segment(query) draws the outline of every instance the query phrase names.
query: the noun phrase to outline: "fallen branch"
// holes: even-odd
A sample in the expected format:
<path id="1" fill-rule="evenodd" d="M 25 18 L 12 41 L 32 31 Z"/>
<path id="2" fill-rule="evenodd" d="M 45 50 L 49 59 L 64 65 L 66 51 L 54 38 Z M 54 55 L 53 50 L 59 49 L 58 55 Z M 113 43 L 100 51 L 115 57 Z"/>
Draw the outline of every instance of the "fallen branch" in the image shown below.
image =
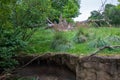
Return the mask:
<path id="1" fill-rule="evenodd" d="M 32 59 L 24 65 L 20 68 L 22 68 L 26 67 L 28 65 L 40 57 L 42 56 L 40 55 L 41 56 L 37 56 Z"/>
<path id="2" fill-rule="evenodd" d="M 50 20 L 50 19 L 46 18 L 47 20 L 50 24 L 55 24 L 51 21 Z"/>
<path id="3" fill-rule="evenodd" d="M 45 54 L 37 56 L 32 59 L 20 68 L 23 68 L 27 66 L 34 61 L 44 55 L 44 56 L 47 55 L 45 56 L 50 55 L 52 54 L 50 53 L 46 54 Z"/>
<path id="4" fill-rule="evenodd" d="M 99 52 L 104 50 L 105 49 L 112 49 L 112 50 L 116 48 L 120 48 L 120 45 L 116 45 L 112 46 L 106 46 L 99 48 L 97 48 L 99 49 L 92 53 L 91 54 L 89 57 L 93 56 L 99 53 Z"/>
<path id="5" fill-rule="evenodd" d="M 52 54 L 51 53 L 40 55 L 33 57 L 33 59 L 32 59 L 22 66 L 21 67 L 10 70 L 10 74 L 14 74 L 15 71 L 16 73 L 16 70 L 20 70 L 24 68 L 34 61 L 41 57 L 42 56 L 47 56 Z M 2 76 L 0 76 L 0 80 L 1 80 Z M 4 77 L 4 76 L 3 75 L 3 77 Z"/>
<path id="6" fill-rule="evenodd" d="M 32 59 L 25 64 L 21 67 L 13 69 L 10 70 L 9 74 L 14 74 L 15 71 L 16 73 L 16 70 L 20 70 L 27 66 L 34 61 L 42 56 L 43 55 L 38 55 L 40 56 L 37 56 Z M 7 80 L 3 78 L 6 78 L 6 74 L 5 74 L 1 76 L 0 75 L 0 80 Z"/>

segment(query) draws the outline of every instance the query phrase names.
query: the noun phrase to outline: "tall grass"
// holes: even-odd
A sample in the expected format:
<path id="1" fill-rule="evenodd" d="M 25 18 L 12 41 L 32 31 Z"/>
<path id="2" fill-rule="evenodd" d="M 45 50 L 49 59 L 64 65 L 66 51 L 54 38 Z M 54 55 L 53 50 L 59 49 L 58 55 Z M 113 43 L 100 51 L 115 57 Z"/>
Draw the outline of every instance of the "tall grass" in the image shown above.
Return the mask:
<path id="1" fill-rule="evenodd" d="M 120 35 L 120 28 L 108 27 L 102 27 L 96 28 L 93 27 L 89 28 L 82 28 L 82 31 L 85 33 L 87 33 L 89 37 L 88 37 L 86 42 L 82 43 L 78 44 L 80 43 L 76 43 L 75 44 L 74 39 L 76 35 L 81 30 L 77 29 L 70 31 L 62 32 L 62 31 L 60 32 L 69 43 L 72 44 L 72 47 L 67 49 L 68 50 L 64 50 L 61 52 L 66 52 L 68 53 L 81 55 L 82 54 L 88 54 L 92 52 L 98 48 L 99 47 L 92 47 L 90 46 L 91 44 L 103 46 L 107 44 L 105 43 L 111 43 L 108 45 L 120 45 L 119 39 Z M 31 53 L 39 53 L 37 54 L 43 53 L 41 54 L 48 52 L 59 52 L 59 50 L 55 50 L 54 48 L 51 48 L 51 45 L 53 41 L 55 38 L 55 34 L 57 33 L 53 30 L 49 29 L 45 30 L 42 28 L 40 28 L 33 36 L 31 39 L 30 44 L 28 47 L 28 51 L 26 52 Z M 102 52 L 104 53 L 120 53 L 120 50 L 117 49 L 112 51 L 106 50 Z M 61 47 L 65 47 L 64 45 Z M 117 40 L 118 42 L 114 41 Z M 98 41 L 102 40 L 101 41 L 101 42 Z M 56 42 L 55 44 L 57 44 Z M 59 43 L 58 45 L 60 45 Z M 117 39 L 114 39 L 115 38 Z"/>

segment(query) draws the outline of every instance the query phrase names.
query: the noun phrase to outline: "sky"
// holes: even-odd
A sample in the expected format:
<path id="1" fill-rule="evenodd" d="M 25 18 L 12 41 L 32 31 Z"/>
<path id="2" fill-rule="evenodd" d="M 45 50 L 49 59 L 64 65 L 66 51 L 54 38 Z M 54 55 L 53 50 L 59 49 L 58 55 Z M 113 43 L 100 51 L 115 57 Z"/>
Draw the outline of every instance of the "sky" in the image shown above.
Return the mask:
<path id="1" fill-rule="evenodd" d="M 100 10 L 102 3 L 102 1 L 104 2 L 105 0 L 82 0 L 81 1 L 80 7 L 81 5 L 79 12 L 80 10 L 80 14 L 81 13 L 78 17 L 74 18 L 74 21 L 81 21 L 88 20 L 86 19 L 90 16 L 90 12 L 94 10 Z M 107 3 L 109 3 L 117 5 L 118 3 L 118 1 L 116 0 L 107 0 L 106 4 Z"/>

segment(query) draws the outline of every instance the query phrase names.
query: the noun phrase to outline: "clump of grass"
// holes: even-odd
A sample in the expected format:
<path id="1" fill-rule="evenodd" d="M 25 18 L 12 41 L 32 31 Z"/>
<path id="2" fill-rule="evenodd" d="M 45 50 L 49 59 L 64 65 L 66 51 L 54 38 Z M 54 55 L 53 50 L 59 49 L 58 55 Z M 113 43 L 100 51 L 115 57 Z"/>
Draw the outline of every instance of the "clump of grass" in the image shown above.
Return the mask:
<path id="1" fill-rule="evenodd" d="M 90 44 L 90 48 L 91 47 L 97 48 L 105 46 L 115 45 L 119 45 L 120 43 L 120 37 L 116 35 L 110 35 L 104 38 L 101 38 L 99 37 L 90 42 L 89 46 Z"/>
<path id="2" fill-rule="evenodd" d="M 102 38 L 100 38 L 100 37 L 90 42 L 89 45 L 90 47 L 97 48 L 105 46 L 109 46 L 110 44 Z"/>
<path id="3" fill-rule="evenodd" d="M 83 43 L 87 41 L 89 35 L 87 33 L 86 34 L 82 28 L 80 28 L 76 35 L 74 37 L 73 41 L 76 43 Z"/>
<path id="4" fill-rule="evenodd" d="M 59 51 L 65 51 L 70 48 L 71 48 L 72 44 L 71 46 L 71 42 L 66 38 L 68 37 L 65 37 L 63 33 L 59 32 L 56 32 L 54 36 L 53 40 L 51 44 L 51 48 L 54 50 Z"/>
<path id="5" fill-rule="evenodd" d="M 105 38 L 106 40 L 107 41 L 113 45 L 117 45 L 120 44 L 120 36 L 115 35 L 111 35 Z"/>

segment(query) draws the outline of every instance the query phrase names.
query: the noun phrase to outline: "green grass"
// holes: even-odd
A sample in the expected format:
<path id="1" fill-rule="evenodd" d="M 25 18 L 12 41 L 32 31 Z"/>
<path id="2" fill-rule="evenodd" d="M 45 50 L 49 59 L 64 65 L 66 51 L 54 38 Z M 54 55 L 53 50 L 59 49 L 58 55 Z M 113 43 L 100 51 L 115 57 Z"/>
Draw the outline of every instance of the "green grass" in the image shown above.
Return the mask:
<path id="1" fill-rule="evenodd" d="M 90 42 L 94 42 L 94 40 L 99 38 L 106 39 L 106 37 L 111 36 L 109 35 L 115 36 L 116 34 L 119 38 L 120 36 L 120 28 L 108 27 L 101 27 L 99 28 L 82 28 L 83 32 L 88 34 L 89 36 L 87 41 L 83 43 L 79 43 L 79 44 L 74 42 L 73 40 L 75 36 L 79 30 L 80 29 L 73 30 L 71 31 L 61 32 L 64 36 L 65 37 L 71 42 L 72 46 L 71 48 L 65 51 L 58 51 L 54 50 L 51 48 L 51 44 L 53 40 L 54 36 L 57 33 L 53 30 L 49 29 L 45 30 L 42 28 L 39 29 L 33 36 L 30 41 L 30 45 L 27 47 L 27 51 L 28 53 L 32 53 L 33 55 L 33 53 L 42 54 L 48 52 L 64 52 L 73 54 L 82 55 L 86 55 L 91 53 L 95 51 L 98 48 L 95 48 L 90 46 Z M 120 49 L 115 49 L 117 50 L 108 51 L 110 50 L 105 50 L 101 53 L 106 54 L 114 54 L 114 53 L 118 54 L 120 53 Z M 115 44 L 120 45 L 120 41 Z M 111 42 L 110 43 L 111 45 L 115 45 Z"/>

